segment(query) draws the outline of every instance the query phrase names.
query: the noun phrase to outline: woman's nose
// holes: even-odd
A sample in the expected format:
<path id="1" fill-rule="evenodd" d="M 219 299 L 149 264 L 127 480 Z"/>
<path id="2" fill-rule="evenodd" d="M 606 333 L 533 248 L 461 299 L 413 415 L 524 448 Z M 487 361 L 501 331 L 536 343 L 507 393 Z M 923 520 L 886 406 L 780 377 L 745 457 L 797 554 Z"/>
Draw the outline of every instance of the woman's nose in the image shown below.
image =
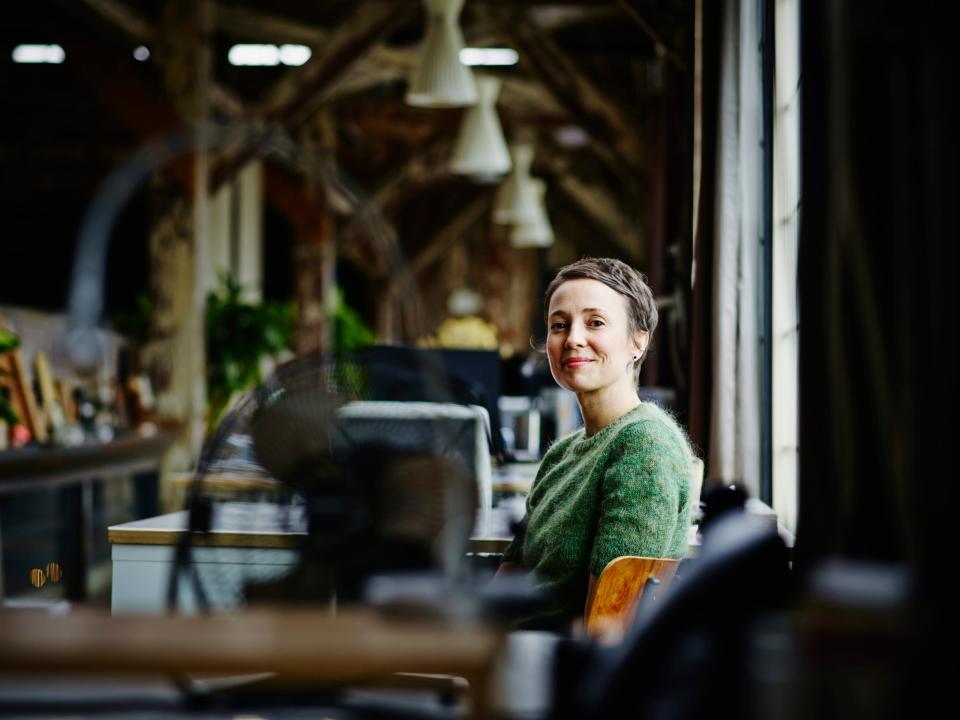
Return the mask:
<path id="1" fill-rule="evenodd" d="M 578 347 L 584 345 L 584 328 L 579 323 L 575 323 L 570 326 L 565 343 L 567 347 Z"/>

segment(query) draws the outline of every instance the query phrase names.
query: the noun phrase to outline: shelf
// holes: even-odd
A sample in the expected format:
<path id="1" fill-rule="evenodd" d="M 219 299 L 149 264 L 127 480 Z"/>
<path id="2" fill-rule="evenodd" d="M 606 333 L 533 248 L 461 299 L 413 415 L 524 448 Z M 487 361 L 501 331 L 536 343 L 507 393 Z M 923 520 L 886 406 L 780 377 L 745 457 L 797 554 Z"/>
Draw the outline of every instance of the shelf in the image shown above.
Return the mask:
<path id="1" fill-rule="evenodd" d="M 76 447 L 50 448 L 29 447 L 0 452 L 0 495 L 20 491 L 68 483 L 103 474 L 118 474 L 155 468 L 160 458 L 179 436 L 175 431 L 163 430 L 148 436 L 135 434 L 119 437 L 108 443 L 92 443 Z"/>

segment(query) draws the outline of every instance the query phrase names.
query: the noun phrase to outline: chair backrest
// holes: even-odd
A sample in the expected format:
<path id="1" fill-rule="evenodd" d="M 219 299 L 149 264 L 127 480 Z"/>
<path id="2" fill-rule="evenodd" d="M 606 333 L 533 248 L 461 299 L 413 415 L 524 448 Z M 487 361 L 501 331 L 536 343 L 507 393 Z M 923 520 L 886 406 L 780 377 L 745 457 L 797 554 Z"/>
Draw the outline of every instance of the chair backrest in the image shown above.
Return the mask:
<path id="1" fill-rule="evenodd" d="M 769 526 L 744 513 L 731 511 L 720 517 L 705 532 L 702 550 L 670 592 L 629 627 L 622 643 L 610 646 L 574 640 L 559 646 L 554 679 L 555 720 L 623 716 L 622 709 L 629 706 L 631 718 L 704 718 L 722 708 L 726 717 L 749 717 L 755 710 L 746 685 L 750 656 L 749 634 L 759 616 L 785 608 L 794 594 L 783 540 Z"/>
<path id="2" fill-rule="evenodd" d="M 669 585 L 675 574 L 680 561 L 675 559 L 634 556 L 622 556 L 609 561 L 599 577 L 585 613 L 586 633 L 595 637 L 617 638 L 622 636 L 632 620 L 637 603 L 649 579 L 657 579 L 661 591 Z"/>

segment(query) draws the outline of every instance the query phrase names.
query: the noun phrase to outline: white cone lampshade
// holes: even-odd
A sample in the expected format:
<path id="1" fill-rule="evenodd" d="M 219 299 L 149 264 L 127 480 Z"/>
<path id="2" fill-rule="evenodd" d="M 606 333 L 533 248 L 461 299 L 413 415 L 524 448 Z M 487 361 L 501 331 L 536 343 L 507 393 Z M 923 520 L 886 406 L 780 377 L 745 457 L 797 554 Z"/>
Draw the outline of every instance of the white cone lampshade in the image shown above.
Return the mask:
<path id="1" fill-rule="evenodd" d="M 477 87 L 471 70 L 460 61 L 459 54 L 463 46 L 462 34 L 457 22 L 464 0 L 423 0 L 427 16 L 427 26 L 424 40 L 419 50 L 417 63 L 410 80 L 405 101 L 411 105 L 425 107 L 458 107 L 474 105 L 478 98 Z"/>
<path id="2" fill-rule="evenodd" d="M 509 171 L 513 166 L 495 107 L 501 84 L 497 78 L 486 76 L 477 76 L 478 102 L 465 112 L 451 159 L 451 170 L 455 173 L 473 176 L 479 181 L 495 180 Z"/>
<path id="3" fill-rule="evenodd" d="M 518 144 L 511 147 L 511 155 L 513 163 L 513 171 L 499 187 L 495 201 L 493 218 L 496 223 L 504 224 L 530 222 L 535 221 L 537 216 L 537 194 L 530 174 L 534 153 L 533 146 L 526 144 Z"/>
<path id="4" fill-rule="evenodd" d="M 531 247 L 548 247 L 553 244 L 554 234 L 546 210 L 544 199 L 546 187 L 545 183 L 541 180 L 533 178 L 530 183 L 533 187 L 536 198 L 536 212 L 533 220 L 516 224 L 511 231 L 511 245 L 522 248 Z"/>

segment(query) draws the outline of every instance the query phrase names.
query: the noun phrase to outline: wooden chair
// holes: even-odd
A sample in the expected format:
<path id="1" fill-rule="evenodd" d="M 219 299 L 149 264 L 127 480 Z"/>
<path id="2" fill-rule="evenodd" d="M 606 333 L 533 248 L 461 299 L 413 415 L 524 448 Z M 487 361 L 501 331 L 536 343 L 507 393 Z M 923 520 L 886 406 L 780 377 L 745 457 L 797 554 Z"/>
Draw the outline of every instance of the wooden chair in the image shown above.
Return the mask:
<path id="1" fill-rule="evenodd" d="M 658 592 L 662 592 L 673 579 L 680 561 L 676 559 L 629 556 L 621 556 L 608 563 L 598 579 L 592 596 L 589 600 L 585 614 L 586 631 L 588 635 L 614 640 L 621 638 L 632 620 L 637 603 L 648 581 L 653 579 L 659 582 Z"/>

